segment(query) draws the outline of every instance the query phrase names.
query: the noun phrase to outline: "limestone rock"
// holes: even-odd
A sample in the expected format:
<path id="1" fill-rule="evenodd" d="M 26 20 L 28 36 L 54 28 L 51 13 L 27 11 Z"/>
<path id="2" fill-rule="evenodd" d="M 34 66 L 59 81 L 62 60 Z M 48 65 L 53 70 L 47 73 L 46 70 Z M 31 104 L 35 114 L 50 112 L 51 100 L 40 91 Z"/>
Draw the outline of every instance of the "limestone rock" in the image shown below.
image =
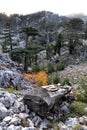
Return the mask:
<path id="1" fill-rule="evenodd" d="M 0 120 L 1 120 L 7 116 L 8 115 L 6 107 L 1 103 L 0 104 Z"/>
<path id="2" fill-rule="evenodd" d="M 58 125 L 59 129 L 62 130 L 72 130 L 68 128 L 64 123 L 60 122 Z"/>
<path id="3" fill-rule="evenodd" d="M 30 109 L 37 113 L 38 114 L 42 116 L 46 115 L 46 114 L 48 111 L 48 105 L 47 104 L 41 97 L 28 95 L 27 97 L 27 94 L 24 98 L 25 104 L 27 104 L 29 108 Z"/>
<path id="4" fill-rule="evenodd" d="M 23 113 L 19 113 L 19 115 L 18 115 L 20 119 L 24 119 L 29 117 L 29 114 Z"/>
<path id="5" fill-rule="evenodd" d="M 61 108 L 61 113 L 64 114 L 62 115 L 69 114 L 69 108 L 65 105 L 64 104 Z"/>
<path id="6" fill-rule="evenodd" d="M 1 126 L 0 129 L 1 130 L 3 130 Z"/>
<path id="7" fill-rule="evenodd" d="M 18 89 L 20 87 L 24 87 L 24 88 L 28 87 L 29 89 L 29 85 L 31 87 L 29 82 L 23 77 L 23 75 L 15 70 L 16 71 L 10 70 L 0 70 L 0 87 L 4 88 L 8 88 L 10 86 L 14 86 L 15 89 Z"/>
<path id="8" fill-rule="evenodd" d="M 12 117 L 8 116 L 3 119 L 3 121 L 7 123 L 11 121 Z"/>
<path id="9" fill-rule="evenodd" d="M 22 128 L 22 130 L 36 130 L 36 128 L 34 127 L 24 127 L 26 128 Z"/>
<path id="10" fill-rule="evenodd" d="M 50 86 L 46 86 L 43 88 L 35 88 L 30 91 L 23 91 L 25 92 L 21 94 L 24 94 L 24 101 L 25 105 L 27 105 L 29 109 L 33 110 L 35 112 L 39 115 L 41 116 L 45 116 L 50 109 L 52 109 L 52 108 L 56 102 L 57 103 L 60 99 L 60 98 L 64 96 L 70 92 L 72 88 L 70 86 L 66 86 L 63 88 L 57 88 L 57 86 L 51 85 Z"/>
<path id="11" fill-rule="evenodd" d="M 77 118 L 69 118 L 65 123 L 66 126 L 74 128 L 72 127 L 74 127 L 79 124 L 79 122 Z"/>
<path id="12" fill-rule="evenodd" d="M 9 130 L 15 130 L 15 126 L 13 124 L 11 125 L 6 129 Z"/>
<path id="13" fill-rule="evenodd" d="M 6 108 L 10 108 L 14 103 L 16 99 L 16 96 L 13 94 L 9 94 L 8 92 L 4 92 L 0 91 L 0 102 L 2 102 Z"/>
<path id="14" fill-rule="evenodd" d="M 16 126 L 21 124 L 21 119 L 17 117 L 13 117 L 9 123 L 10 124 L 16 125 Z"/>
<path id="15" fill-rule="evenodd" d="M 21 68 L 20 65 L 15 62 L 13 62 L 10 58 L 5 56 L 4 54 L 0 52 L 0 65 L 2 68 L 0 71 L 0 88 L 9 88 L 7 87 L 12 86 L 16 89 L 19 89 L 19 87 L 28 88 L 28 89 L 31 88 L 32 84 L 27 81 L 24 77 L 19 68 Z"/>
<path id="16" fill-rule="evenodd" d="M 35 116 L 33 119 L 33 121 L 36 127 L 37 126 L 42 122 L 42 121 L 40 117 L 39 116 Z"/>
<path id="17" fill-rule="evenodd" d="M 81 130 L 87 130 L 87 126 L 83 125 L 81 126 Z"/>

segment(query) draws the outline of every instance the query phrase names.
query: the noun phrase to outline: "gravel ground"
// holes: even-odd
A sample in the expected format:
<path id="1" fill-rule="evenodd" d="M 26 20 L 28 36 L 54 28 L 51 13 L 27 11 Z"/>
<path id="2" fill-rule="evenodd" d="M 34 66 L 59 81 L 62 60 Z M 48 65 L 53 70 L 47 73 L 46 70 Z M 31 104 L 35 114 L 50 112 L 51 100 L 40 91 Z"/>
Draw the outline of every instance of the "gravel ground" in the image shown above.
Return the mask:
<path id="1" fill-rule="evenodd" d="M 67 78 L 71 79 L 70 80 L 73 84 L 78 83 L 78 81 L 84 78 L 87 78 L 87 63 L 82 63 L 78 65 L 70 65 L 64 69 L 64 70 L 59 72 L 59 74 L 61 78 L 62 79 Z"/>

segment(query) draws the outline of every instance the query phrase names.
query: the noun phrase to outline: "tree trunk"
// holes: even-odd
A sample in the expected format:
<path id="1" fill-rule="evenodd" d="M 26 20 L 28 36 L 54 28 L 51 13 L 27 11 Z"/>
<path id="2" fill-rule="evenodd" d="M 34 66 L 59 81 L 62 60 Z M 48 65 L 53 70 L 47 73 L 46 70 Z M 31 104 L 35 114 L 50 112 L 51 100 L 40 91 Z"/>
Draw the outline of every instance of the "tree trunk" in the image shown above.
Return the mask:
<path id="1" fill-rule="evenodd" d="M 13 49 L 12 44 L 11 33 L 10 28 L 9 30 L 9 37 L 10 47 L 11 51 Z"/>
<path id="2" fill-rule="evenodd" d="M 28 68 L 28 53 L 25 53 L 24 64 L 24 70 L 27 74 Z M 25 48 L 27 51 L 28 47 L 28 35 L 26 35 L 26 41 Z"/>
<path id="3" fill-rule="evenodd" d="M 24 70 L 27 74 L 28 68 L 28 55 L 29 54 L 25 53 L 24 64 Z"/>
<path id="4" fill-rule="evenodd" d="M 37 54 L 35 57 L 35 65 L 39 64 L 37 62 Z"/>

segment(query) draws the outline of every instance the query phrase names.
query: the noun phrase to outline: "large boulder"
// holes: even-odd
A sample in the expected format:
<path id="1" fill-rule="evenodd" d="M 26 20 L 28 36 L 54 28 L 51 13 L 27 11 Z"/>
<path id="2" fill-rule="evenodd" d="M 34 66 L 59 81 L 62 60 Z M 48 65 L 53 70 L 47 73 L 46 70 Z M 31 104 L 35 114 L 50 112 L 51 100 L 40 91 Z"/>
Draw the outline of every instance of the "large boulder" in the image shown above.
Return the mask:
<path id="1" fill-rule="evenodd" d="M 47 111 L 48 113 L 48 106 L 47 102 L 42 98 L 49 98 L 49 95 L 45 89 L 41 88 L 33 88 L 31 91 L 24 91 L 23 95 L 24 93 L 24 103 L 27 104 L 27 105 L 29 109 L 34 111 L 35 112 L 39 115 L 43 116 L 46 115 Z M 27 94 L 25 93 L 27 92 Z"/>
<path id="2" fill-rule="evenodd" d="M 25 91 L 21 93 L 24 94 L 24 102 L 28 107 L 30 109 L 37 113 L 37 114 L 41 116 L 45 116 L 49 110 L 51 110 L 53 107 L 60 99 L 61 98 L 67 94 L 71 91 L 71 87 L 69 86 L 67 86 L 63 88 L 60 87 L 59 89 L 57 85 L 56 86 L 54 85 L 47 85 L 49 86 L 45 86 L 42 88 L 43 87 L 39 88 L 34 88 L 30 91 Z"/>
<path id="3" fill-rule="evenodd" d="M 25 103 L 26 104 L 27 104 L 29 109 L 30 109 L 37 113 L 38 115 L 45 116 L 48 111 L 48 105 L 41 97 L 29 95 L 27 95 L 24 97 Z"/>

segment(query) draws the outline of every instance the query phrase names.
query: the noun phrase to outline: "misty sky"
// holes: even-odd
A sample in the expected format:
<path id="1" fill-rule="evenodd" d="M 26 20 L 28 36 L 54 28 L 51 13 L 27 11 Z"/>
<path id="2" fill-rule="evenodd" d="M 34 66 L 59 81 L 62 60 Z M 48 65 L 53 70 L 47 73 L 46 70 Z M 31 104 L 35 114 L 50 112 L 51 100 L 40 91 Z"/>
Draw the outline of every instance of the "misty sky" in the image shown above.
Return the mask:
<path id="1" fill-rule="evenodd" d="M 60 15 L 65 15 L 76 14 L 80 13 L 85 14 L 87 14 L 87 0 L 0 0 L 0 13 L 5 13 L 9 15 L 10 14 L 18 13 L 19 14 L 28 14 L 44 10 L 49 11 L 56 13 Z"/>

